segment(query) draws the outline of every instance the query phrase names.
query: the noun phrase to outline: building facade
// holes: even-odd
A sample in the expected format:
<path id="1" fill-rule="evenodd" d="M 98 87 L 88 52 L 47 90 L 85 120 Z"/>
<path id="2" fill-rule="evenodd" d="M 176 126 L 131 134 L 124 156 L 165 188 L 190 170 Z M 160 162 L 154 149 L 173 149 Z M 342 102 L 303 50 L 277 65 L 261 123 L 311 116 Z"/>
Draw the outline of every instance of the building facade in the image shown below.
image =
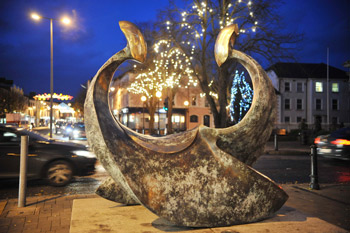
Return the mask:
<path id="1" fill-rule="evenodd" d="M 320 124 L 323 129 L 331 129 L 350 124 L 350 89 L 349 78 L 345 71 L 332 67 L 322 63 L 318 64 L 302 63 L 277 63 L 267 69 L 267 73 L 276 89 L 279 93 L 278 98 L 278 105 L 277 128 L 283 128 L 289 130 L 298 128 L 303 120 L 308 124 L 309 128 L 315 128 L 315 124 Z"/>
<path id="2" fill-rule="evenodd" d="M 123 124 L 136 131 L 141 133 L 143 132 L 148 133 L 149 125 L 149 114 L 144 102 L 141 101 L 142 94 L 136 94 L 128 92 L 127 88 L 133 79 L 133 73 L 127 73 L 120 79 L 112 83 L 110 93 L 110 105 L 114 114 Z M 200 87 L 191 86 L 186 88 L 184 87 L 177 89 L 173 102 L 172 117 L 172 127 L 174 132 L 184 131 L 195 127 L 201 124 L 205 125 L 209 127 L 214 127 L 214 121 L 207 102 L 205 96 L 201 95 L 201 91 Z M 168 94 L 164 91 L 160 97 L 156 108 L 154 128 L 157 131 L 159 127 L 160 134 L 164 135 L 168 133 L 166 132 L 167 118 L 167 112 L 164 108 L 164 101 Z"/>

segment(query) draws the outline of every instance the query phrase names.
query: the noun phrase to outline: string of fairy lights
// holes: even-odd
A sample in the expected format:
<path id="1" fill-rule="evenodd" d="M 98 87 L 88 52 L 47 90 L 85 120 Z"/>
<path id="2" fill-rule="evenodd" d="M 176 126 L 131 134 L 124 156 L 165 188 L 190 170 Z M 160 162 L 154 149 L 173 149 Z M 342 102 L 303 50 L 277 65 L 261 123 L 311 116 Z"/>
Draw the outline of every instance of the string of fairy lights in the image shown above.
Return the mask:
<path id="1" fill-rule="evenodd" d="M 144 94 L 149 98 L 153 97 L 153 94 L 168 87 L 172 88 L 175 86 L 181 87 L 180 80 L 185 77 L 188 77 L 188 83 L 183 87 L 188 88 L 190 85 L 197 86 L 197 81 L 192 75 L 199 75 L 193 72 L 192 65 L 193 55 L 200 49 L 201 45 L 206 40 L 206 35 L 209 31 L 208 25 L 202 22 L 210 17 L 217 20 L 212 21 L 219 24 L 220 29 L 235 23 L 239 22 L 243 15 L 250 23 L 239 29 L 240 33 L 255 32 L 258 28 L 258 21 L 254 13 L 254 3 L 250 0 L 238 0 L 234 3 L 229 3 L 225 7 L 223 16 L 217 8 L 210 6 L 210 1 L 194 1 L 193 5 L 186 11 L 182 11 L 180 22 L 165 21 L 166 29 L 170 32 L 177 27 L 186 31 L 186 38 L 180 43 L 189 48 L 190 56 L 187 56 L 183 51 L 176 47 L 171 47 L 175 44 L 170 40 L 160 40 L 154 46 L 154 50 L 159 56 L 153 60 L 153 65 L 154 69 L 149 69 L 140 73 L 136 76 L 135 80 L 127 90 L 136 94 Z M 218 99 L 218 96 L 213 87 L 208 94 Z M 209 87 L 212 87 L 213 82 L 211 79 Z M 206 93 L 201 93 L 200 96 L 204 97 Z M 236 12 L 240 12 L 239 16 Z M 219 15 L 219 17 L 214 17 Z"/>
<path id="2" fill-rule="evenodd" d="M 191 68 L 190 58 L 180 49 L 174 46 L 174 43 L 170 40 L 160 40 L 153 46 L 156 56 L 153 60 L 151 66 L 155 69 L 148 68 L 148 70 L 140 72 L 135 78 L 134 82 L 126 89 L 130 92 L 137 94 L 144 94 L 148 98 L 152 98 L 157 91 L 163 92 L 162 91 L 167 88 L 181 87 L 181 84 L 186 77 L 187 83 L 184 87 L 189 89 L 189 86 L 197 86 L 198 81 L 194 79 L 193 74 L 194 72 Z"/>

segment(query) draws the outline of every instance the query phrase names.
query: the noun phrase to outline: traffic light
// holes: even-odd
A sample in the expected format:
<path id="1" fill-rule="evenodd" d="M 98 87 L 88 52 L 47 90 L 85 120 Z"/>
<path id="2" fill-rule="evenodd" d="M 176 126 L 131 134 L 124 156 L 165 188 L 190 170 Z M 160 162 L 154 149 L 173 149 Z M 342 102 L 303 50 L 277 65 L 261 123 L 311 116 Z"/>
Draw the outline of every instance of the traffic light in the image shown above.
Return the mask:
<path id="1" fill-rule="evenodd" d="M 164 100 L 164 105 L 163 109 L 166 111 L 168 111 L 168 98 L 167 96 Z"/>

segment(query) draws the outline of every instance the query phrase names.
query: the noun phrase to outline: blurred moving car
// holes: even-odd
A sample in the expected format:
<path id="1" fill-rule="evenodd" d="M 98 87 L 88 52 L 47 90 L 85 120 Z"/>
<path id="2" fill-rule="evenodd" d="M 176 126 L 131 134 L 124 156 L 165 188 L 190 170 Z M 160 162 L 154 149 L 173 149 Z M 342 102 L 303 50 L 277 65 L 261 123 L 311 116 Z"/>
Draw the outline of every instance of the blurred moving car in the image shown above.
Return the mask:
<path id="1" fill-rule="evenodd" d="M 323 157 L 341 159 L 346 160 L 350 160 L 350 127 L 346 127 L 335 131 L 330 134 L 326 135 L 321 135 L 316 138 L 314 142 L 317 146 L 317 153 Z"/>
<path id="2" fill-rule="evenodd" d="M 72 125 L 73 124 L 69 123 L 66 122 L 63 126 L 62 130 L 62 134 L 64 137 L 68 137 L 70 134 L 72 130 Z"/>
<path id="3" fill-rule="evenodd" d="M 68 134 L 70 140 L 75 139 L 86 139 L 85 124 L 82 122 L 78 122 L 80 123 L 74 123 L 72 127 L 72 131 L 71 129 L 69 136 Z"/>
<path id="4" fill-rule="evenodd" d="M 45 138 L 38 134 L 22 129 L 11 127 L 6 127 L 0 126 L 0 179 L 19 178 L 20 154 L 20 144 L 22 135 L 29 135 L 27 174 L 28 179 L 46 179 L 52 186 L 63 186 L 69 183 L 74 175 L 89 175 L 94 173 L 95 169 L 96 158 L 94 154 L 87 150 L 86 146 L 72 143 L 66 143 Z"/>

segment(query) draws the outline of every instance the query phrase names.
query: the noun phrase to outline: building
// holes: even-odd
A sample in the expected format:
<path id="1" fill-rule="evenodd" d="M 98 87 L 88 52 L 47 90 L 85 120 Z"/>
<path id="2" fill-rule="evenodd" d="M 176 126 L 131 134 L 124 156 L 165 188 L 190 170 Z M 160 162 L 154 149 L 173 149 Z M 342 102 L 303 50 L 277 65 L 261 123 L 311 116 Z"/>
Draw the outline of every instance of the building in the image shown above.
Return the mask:
<path id="1" fill-rule="evenodd" d="M 267 73 L 276 89 L 279 93 L 278 98 L 278 106 L 277 127 L 289 130 L 296 129 L 304 118 L 309 127 L 314 128 L 316 123 L 321 123 L 323 129 L 331 129 L 337 127 L 342 124 L 346 125 L 350 124 L 350 81 L 345 71 L 336 68 L 322 63 L 318 64 L 306 63 L 277 63 L 267 69 Z M 328 80 L 327 78 L 327 70 L 329 70 Z"/>
<path id="2" fill-rule="evenodd" d="M 130 73 L 127 73 L 119 79 L 113 82 L 111 86 L 110 97 L 110 105 L 114 114 L 123 124 L 140 133 L 144 131 L 147 133 L 149 126 L 149 115 L 144 103 L 141 101 L 142 94 L 134 94 L 127 91 L 127 87 L 133 81 L 134 74 Z M 201 95 L 201 90 L 199 86 L 191 86 L 187 88 L 178 88 L 173 101 L 172 120 L 172 127 L 174 132 L 179 132 L 194 128 L 200 124 L 210 127 L 214 127 L 214 122 L 207 102 L 205 96 Z M 159 100 L 155 115 L 155 120 L 154 127 L 157 131 L 158 125 L 162 135 L 166 134 L 167 116 L 167 112 L 163 109 L 164 105 L 164 101 L 167 96 L 165 91 L 159 99 Z"/>

